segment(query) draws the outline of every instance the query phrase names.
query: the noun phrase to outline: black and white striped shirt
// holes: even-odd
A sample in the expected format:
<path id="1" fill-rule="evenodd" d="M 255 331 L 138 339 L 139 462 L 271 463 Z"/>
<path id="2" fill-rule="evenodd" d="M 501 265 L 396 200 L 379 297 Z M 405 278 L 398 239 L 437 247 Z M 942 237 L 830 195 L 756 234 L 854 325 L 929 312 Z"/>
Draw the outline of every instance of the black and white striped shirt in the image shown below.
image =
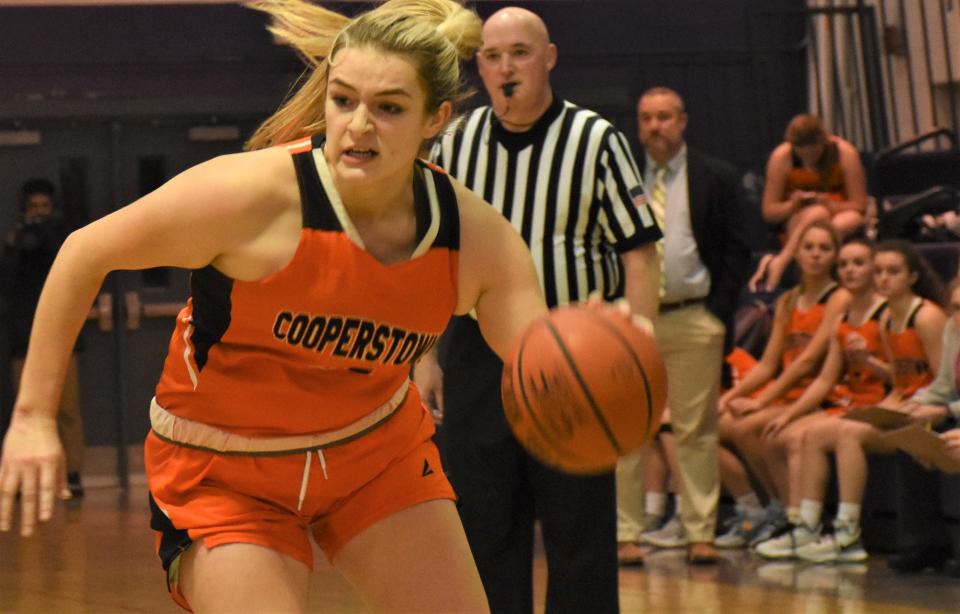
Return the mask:
<path id="1" fill-rule="evenodd" d="M 462 118 L 437 140 L 431 153 L 432 160 L 496 208 L 515 227 L 530 248 L 549 307 L 583 301 L 596 289 L 609 299 L 621 288 L 622 266 L 617 255 L 662 237 L 643 194 L 642 181 L 624 135 L 594 112 L 557 98 L 531 129 L 521 133 L 508 132 L 499 123 L 489 106 L 480 107 Z"/>

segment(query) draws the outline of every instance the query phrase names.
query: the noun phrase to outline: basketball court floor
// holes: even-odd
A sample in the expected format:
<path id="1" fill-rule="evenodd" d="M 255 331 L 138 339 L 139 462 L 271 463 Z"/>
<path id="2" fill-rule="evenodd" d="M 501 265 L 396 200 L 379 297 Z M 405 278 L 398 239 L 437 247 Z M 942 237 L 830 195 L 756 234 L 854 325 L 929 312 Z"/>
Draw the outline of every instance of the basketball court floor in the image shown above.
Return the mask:
<path id="1" fill-rule="evenodd" d="M 88 477 L 86 498 L 59 507 L 53 520 L 32 538 L 24 540 L 13 534 L 0 534 L 0 614 L 91 613 L 174 613 L 180 611 L 167 596 L 162 573 L 153 549 L 144 476 L 134 472 L 127 492 L 94 473 Z M 643 568 L 620 570 L 621 609 L 623 613 L 769 614 L 898 614 L 936 612 L 960 612 L 960 580 L 932 572 L 908 576 L 898 575 L 889 570 L 883 556 L 873 556 L 866 565 L 808 565 L 764 562 L 743 551 L 730 551 L 717 566 L 693 567 L 686 565 L 683 550 L 653 552 Z M 310 611 L 348 614 L 368 612 L 349 585 L 317 555 L 318 563 L 311 588 Z M 537 553 L 535 578 L 537 612 L 543 612 L 546 568 L 542 551 Z"/>

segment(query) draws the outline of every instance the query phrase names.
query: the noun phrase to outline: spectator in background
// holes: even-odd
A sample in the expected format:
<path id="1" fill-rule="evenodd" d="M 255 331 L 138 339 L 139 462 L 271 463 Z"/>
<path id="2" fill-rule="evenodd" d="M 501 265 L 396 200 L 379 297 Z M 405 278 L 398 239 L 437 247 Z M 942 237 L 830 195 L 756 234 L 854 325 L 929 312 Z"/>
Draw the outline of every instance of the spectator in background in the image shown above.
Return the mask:
<path id="1" fill-rule="evenodd" d="M 677 451 L 680 522 L 669 523 L 659 531 L 645 534 L 644 541 L 657 547 L 687 547 L 689 563 L 714 563 L 717 559 L 714 541 L 720 485 L 717 467 L 717 405 L 724 355 L 732 346 L 733 317 L 749 256 L 745 236 L 738 182 L 732 166 L 687 146 L 684 137 L 688 119 L 680 94 L 666 87 L 653 87 L 642 94 L 637 105 L 639 137 L 645 151 L 641 163 L 650 204 L 665 234 L 662 242 L 661 301 L 655 334 L 666 364 L 671 425 Z M 620 542 L 638 537 L 643 512 L 629 509 L 628 491 L 639 487 L 636 465 L 639 459 L 633 455 L 618 465 Z M 635 517 L 632 534 L 624 519 Z"/>
<path id="2" fill-rule="evenodd" d="M 16 226 L 5 236 L 0 292 L 9 303 L 10 315 L 3 324 L 9 337 L 13 387 L 18 388 L 35 311 L 44 282 L 58 252 L 68 233 L 57 210 L 55 189 L 50 181 L 36 177 L 24 183 L 21 189 L 21 214 Z M 79 403 L 79 388 L 77 362 L 75 354 L 69 363 L 57 418 L 58 431 L 64 446 L 67 475 L 67 486 L 60 491 L 61 498 L 81 497 L 84 493 L 81 481 L 84 447 L 84 435 Z"/>
<path id="3" fill-rule="evenodd" d="M 840 137 L 829 133 L 819 118 L 808 114 L 794 116 L 786 128 L 785 142 L 775 148 L 768 160 L 761 208 L 764 221 L 783 230 L 783 247 L 778 254 L 764 256 L 749 283 L 750 290 L 771 292 L 776 289 L 797 248 L 801 231 L 814 221 L 829 221 L 841 239 L 864 223 L 867 201 L 865 172 L 856 147 Z"/>

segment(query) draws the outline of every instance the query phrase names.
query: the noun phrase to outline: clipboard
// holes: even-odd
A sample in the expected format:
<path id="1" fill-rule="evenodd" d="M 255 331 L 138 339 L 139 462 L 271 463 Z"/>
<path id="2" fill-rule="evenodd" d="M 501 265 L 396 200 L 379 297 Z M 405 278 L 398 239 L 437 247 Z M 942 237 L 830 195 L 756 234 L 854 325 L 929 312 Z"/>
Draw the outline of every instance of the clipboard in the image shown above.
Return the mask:
<path id="1" fill-rule="evenodd" d="M 870 424 L 879 429 L 885 431 L 903 428 L 913 424 L 913 419 L 906 413 L 879 406 L 870 406 L 866 407 L 859 407 L 848 410 L 841 416 L 845 419 L 856 420 Z"/>
<path id="2" fill-rule="evenodd" d="M 960 460 L 949 453 L 944 440 L 936 433 L 918 424 L 880 434 L 882 438 L 916 459 L 922 463 L 942 471 L 952 473 L 960 473 Z"/>

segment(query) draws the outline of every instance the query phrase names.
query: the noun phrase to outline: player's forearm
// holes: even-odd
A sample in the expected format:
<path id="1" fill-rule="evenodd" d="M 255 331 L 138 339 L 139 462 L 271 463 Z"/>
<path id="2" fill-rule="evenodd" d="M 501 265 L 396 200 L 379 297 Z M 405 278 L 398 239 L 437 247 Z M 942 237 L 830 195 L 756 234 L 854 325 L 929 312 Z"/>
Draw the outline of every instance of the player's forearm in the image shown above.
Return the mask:
<path id="1" fill-rule="evenodd" d="M 778 224 L 787 220 L 794 211 L 794 206 L 792 201 L 788 199 L 784 201 L 764 203 L 761 209 L 763 220 L 769 224 Z"/>
<path id="2" fill-rule="evenodd" d="M 93 273 L 84 260 L 81 251 L 68 242 L 57 258 L 48 276 L 38 304 L 30 337 L 30 341 L 15 407 L 15 412 L 54 416 L 57 411 L 62 386 L 74 344 L 84 323 L 90 307 L 103 280 L 104 274 Z"/>

